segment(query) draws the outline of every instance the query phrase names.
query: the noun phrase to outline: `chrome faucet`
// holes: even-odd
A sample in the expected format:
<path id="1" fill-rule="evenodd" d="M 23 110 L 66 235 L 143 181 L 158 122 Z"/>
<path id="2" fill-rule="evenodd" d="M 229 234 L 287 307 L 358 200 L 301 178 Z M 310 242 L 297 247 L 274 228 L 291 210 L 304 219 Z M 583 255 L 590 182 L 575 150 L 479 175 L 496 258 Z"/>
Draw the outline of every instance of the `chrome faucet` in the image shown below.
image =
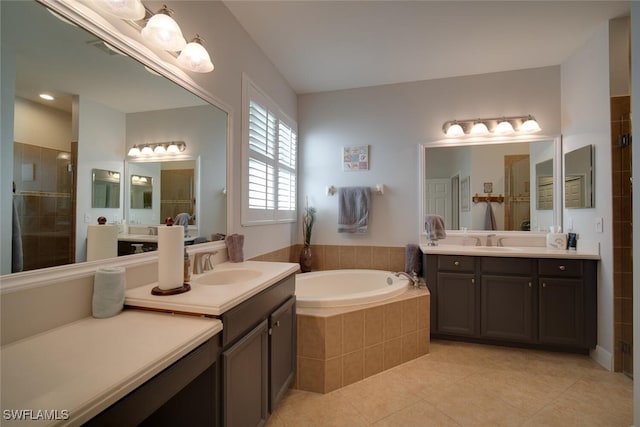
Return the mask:
<path id="1" fill-rule="evenodd" d="M 403 271 L 400 271 L 393 274 L 397 277 L 401 277 L 401 276 L 405 277 L 411 281 L 412 285 L 412 286 L 417 287 L 419 286 L 420 280 L 415 271 L 410 274 Z"/>
<path id="2" fill-rule="evenodd" d="M 209 271 L 213 270 L 213 264 L 210 258 L 216 254 L 217 254 L 217 250 L 212 252 L 204 252 L 196 253 L 194 257 L 193 274 L 200 274 Z"/>
<path id="3" fill-rule="evenodd" d="M 487 235 L 486 246 L 489 247 L 494 246 L 493 242 L 493 238 L 496 237 L 496 234 L 489 234 Z"/>

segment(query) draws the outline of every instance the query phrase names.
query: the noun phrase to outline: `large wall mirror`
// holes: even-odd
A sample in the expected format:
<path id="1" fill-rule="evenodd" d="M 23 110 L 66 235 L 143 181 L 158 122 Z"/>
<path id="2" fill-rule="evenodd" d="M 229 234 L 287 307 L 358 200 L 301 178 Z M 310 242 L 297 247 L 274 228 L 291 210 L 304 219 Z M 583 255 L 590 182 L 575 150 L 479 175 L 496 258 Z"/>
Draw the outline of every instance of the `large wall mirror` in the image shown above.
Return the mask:
<path id="1" fill-rule="evenodd" d="M 189 90 L 159 75 L 120 51 L 115 50 L 79 25 L 61 19 L 36 0 L 0 3 L 2 55 L 1 62 L 2 106 L 14 104 L 14 117 L 3 112 L 1 127 L 2 161 L 2 227 L 8 229 L 15 229 L 21 237 L 21 255 L 2 254 L 1 274 L 83 262 L 86 258 L 86 230 L 100 215 L 112 222 L 133 219 L 130 207 L 130 177 L 126 175 L 127 151 L 135 144 L 184 141 L 187 149 L 175 157 L 149 158 L 144 160 L 167 163 L 189 161 L 203 165 L 193 167 L 191 207 L 182 205 L 198 222 L 198 234 L 208 240 L 214 233 L 226 233 L 227 210 L 226 205 L 227 113 L 215 105 L 213 98 L 186 77 L 182 78 Z M 92 171 L 107 171 L 120 176 L 120 195 L 116 197 L 116 187 L 108 187 L 92 177 Z M 101 27 L 100 31 L 115 45 L 129 51 L 130 44 L 117 42 L 123 36 Z M 153 181 L 149 211 L 156 209 L 155 190 L 160 188 L 160 177 Z M 2 247 L 12 247 L 11 233 L 2 233 Z M 139 223 L 159 224 L 159 213 L 152 218 L 139 218 Z M 46 91 L 56 99 L 47 102 L 38 96 Z M 17 210 L 17 222 L 12 223 L 11 206 Z M 134 56 L 141 58 L 143 49 L 136 51 L 131 47 Z M 162 202 L 158 194 L 156 206 L 161 207 Z M 81 15 L 69 13 L 83 21 Z"/>
<path id="2" fill-rule="evenodd" d="M 555 182 L 559 175 L 560 138 L 534 136 L 525 138 L 521 137 L 511 139 L 462 141 L 445 140 L 421 145 L 421 233 L 424 233 L 424 219 L 426 215 L 433 214 L 443 216 L 447 230 L 533 231 L 546 231 L 550 226 L 560 224 L 561 209 L 554 202 L 563 193 Z M 493 215 L 495 226 L 488 219 L 491 211 Z M 540 195 L 542 189 L 546 194 Z"/>

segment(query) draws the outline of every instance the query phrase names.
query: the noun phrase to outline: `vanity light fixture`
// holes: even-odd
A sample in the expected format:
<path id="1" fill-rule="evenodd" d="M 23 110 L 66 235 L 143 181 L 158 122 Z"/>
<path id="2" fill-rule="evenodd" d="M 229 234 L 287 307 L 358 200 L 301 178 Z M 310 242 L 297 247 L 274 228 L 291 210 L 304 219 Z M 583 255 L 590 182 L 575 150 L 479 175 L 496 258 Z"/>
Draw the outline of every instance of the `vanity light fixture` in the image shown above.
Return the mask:
<path id="1" fill-rule="evenodd" d="M 442 127 L 443 131 L 447 137 L 480 136 L 489 135 L 502 136 L 512 134 L 518 134 L 533 133 L 541 131 L 541 128 L 532 115 L 519 116 L 458 120 L 453 120 L 445 122 Z"/>
<path id="2" fill-rule="evenodd" d="M 145 156 L 158 155 L 162 156 L 167 155 L 175 155 L 184 152 L 186 148 L 186 143 L 183 141 L 169 141 L 171 142 L 166 142 L 143 144 L 134 145 L 128 152 L 128 156 L 132 157 Z"/>
<path id="3" fill-rule="evenodd" d="M 180 53 L 177 59 L 178 64 L 187 69 L 195 72 L 204 73 L 211 72 L 214 68 L 214 66 L 210 59 L 208 52 L 202 45 L 203 40 L 197 33 L 194 38 L 190 41 Z"/>
<path id="4" fill-rule="evenodd" d="M 182 34 L 180 27 L 172 17 L 173 11 L 164 5 L 157 13 L 151 17 L 141 32 L 144 39 L 155 46 L 171 52 L 175 52 L 180 51 L 185 48 L 186 42 Z"/>

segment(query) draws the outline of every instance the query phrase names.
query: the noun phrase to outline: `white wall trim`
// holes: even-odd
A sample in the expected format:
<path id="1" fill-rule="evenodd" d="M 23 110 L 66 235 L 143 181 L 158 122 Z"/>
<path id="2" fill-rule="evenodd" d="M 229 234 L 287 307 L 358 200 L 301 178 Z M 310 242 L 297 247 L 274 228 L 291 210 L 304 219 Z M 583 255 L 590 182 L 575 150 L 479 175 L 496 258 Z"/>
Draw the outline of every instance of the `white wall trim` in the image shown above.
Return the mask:
<path id="1" fill-rule="evenodd" d="M 595 349 L 590 351 L 590 357 L 596 361 L 601 366 L 609 371 L 613 371 L 613 355 L 608 351 L 599 345 L 597 345 Z"/>

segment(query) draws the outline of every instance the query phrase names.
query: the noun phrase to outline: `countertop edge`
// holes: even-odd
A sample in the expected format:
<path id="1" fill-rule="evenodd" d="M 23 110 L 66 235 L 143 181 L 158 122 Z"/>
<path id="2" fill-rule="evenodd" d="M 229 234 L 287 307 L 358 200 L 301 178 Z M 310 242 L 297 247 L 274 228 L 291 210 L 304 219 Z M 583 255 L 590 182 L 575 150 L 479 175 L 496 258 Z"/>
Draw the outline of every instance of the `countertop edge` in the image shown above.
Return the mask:
<path id="1" fill-rule="evenodd" d="M 484 250 L 484 247 L 468 246 L 470 247 L 459 247 L 455 245 L 429 246 L 425 245 L 420 245 L 422 253 L 426 255 L 450 255 L 473 256 L 498 257 L 538 258 L 571 259 L 601 260 L 599 253 L 564 250 L 551 249 L 544 247 L 523 247 L 513 251 L 507 250 L 502 251 Z"/>

